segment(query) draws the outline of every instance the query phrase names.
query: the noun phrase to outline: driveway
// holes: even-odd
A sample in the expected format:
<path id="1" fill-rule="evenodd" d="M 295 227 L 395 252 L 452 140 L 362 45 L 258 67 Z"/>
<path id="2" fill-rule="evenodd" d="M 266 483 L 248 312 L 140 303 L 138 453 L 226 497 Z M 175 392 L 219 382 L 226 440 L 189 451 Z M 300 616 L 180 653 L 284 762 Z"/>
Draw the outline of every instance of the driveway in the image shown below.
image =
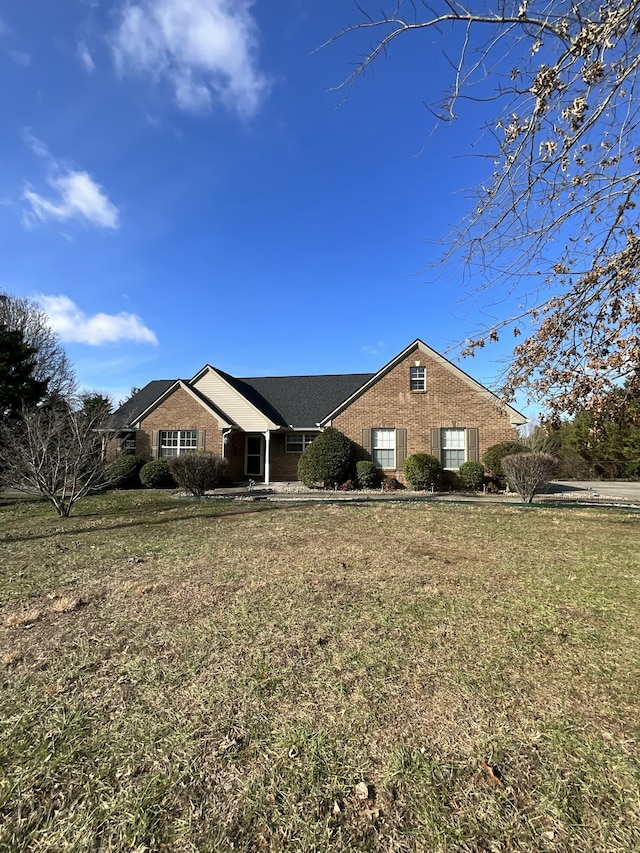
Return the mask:
<path id="1" fill-rule="evenodd" d="M 640 482 L 616 481 L 572 481 L 555 481 L 549 484 L 546 493 L 581 499 L 608 500 L 625 503 L 640 503 Z"/>

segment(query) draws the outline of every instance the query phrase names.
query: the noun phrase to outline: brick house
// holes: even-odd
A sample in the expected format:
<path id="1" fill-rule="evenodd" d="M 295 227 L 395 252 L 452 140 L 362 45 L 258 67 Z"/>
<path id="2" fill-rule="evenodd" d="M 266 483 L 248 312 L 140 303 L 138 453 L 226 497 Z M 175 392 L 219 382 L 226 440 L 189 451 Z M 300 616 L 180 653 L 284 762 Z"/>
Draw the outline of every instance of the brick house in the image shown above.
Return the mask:
<path id="1" fill-rule="evenodd" d="M 227 459 L 227 474 L 232 483 L 251 478 L 267 482 L 296 480 L 299 456 L 324 427 L 334 426 L 360 446 L 383 471 L 400 477 L 405 457 L 418 451 L 435 455 L 446 469 L 456 470 L 465 461 L 477 461 L 491 444 L 517 438 L 517 426 L 526 423 L 526 418 L 422 341 L 416 340 L 375 374 L 237 378 L 207 364 L 190 380 L 153 380 L 112 415 L 108 427 L 117 431 L 117 438 L 109 442 L 109 456 L 130 451 L 148 459 L 207 449 Z"/>

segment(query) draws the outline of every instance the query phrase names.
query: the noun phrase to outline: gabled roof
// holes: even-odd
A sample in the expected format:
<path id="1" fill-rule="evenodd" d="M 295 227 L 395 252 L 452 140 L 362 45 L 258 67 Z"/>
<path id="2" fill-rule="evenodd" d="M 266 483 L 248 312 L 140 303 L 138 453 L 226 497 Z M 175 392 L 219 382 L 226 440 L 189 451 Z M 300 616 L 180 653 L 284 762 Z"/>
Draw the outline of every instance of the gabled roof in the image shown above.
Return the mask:
<path id="1" fill-rule="evenodd" d="M 234 423 L 210 400 L 193 387 L 186 381 L 178 379 L 176 380 L 154 380 L 127 401 L 106 420 L 103 428 L 120 430 L 134 427 L 138 421 L 156 407 L 171 392 L 177 388 L 181 388 L 196 399 L 198 403 L 208 410 L 227 428 Z"/>
<path id="2" fill-rule="evenodd" d="M 195 386 L 210 371 L 236 393 L 256 412 L 276 426 L 300 429 L 312 429 L 328 423 L 411 353 L 418 348 L 464 382 L 508 413 L 512 424 L 526 424 L 525 417 L 436 351 L 417 339 L 376 373 L 272 377 L 237 378 L 207 364 L 190 380 L 156 380 L 151 382 L 111 415 L 107 424 L 110 429 L 120 429 L 133 426 L 177 387 L 181 387 L 207 408 L 226 426 L 239 425 L 226 413 L 204 391 Z"/>
<path id="3" fill-rule="evenodd" d="M 176 379 L 154 380 L 150 382 L 117 409 L 105 422 L 105 429 L 121 429 L 130 426 L 145 410 L 149 408 L 173 386 L 177 381 Z"/>
<path id="4" fill-rule="evenodd" d="M 373 374 L 340 374 L 336 375 L 319 375 L 230 379 L 236 383 L 235 387 L 249 399 L 269 417 L 282 426 L 301 428 L 315 428 L 327 412 L 332 410 L 370 379 Z"/>
<path id="5" fill-rule="evenodd" d="M 420 349 L 456 376 L 475 390 L 493 402 L 508 413 L 512 424 L 524 424 L 528 419 L 512 407 L 505 403 L 494 393 L 474 379 L 443 356 L 420 340 L 416 340 L 362 384 L 351 396 L 345 399 L 320 421 L 320 425 L 325 425 L 329 422 L 395 367 L 416 349 Z"/>

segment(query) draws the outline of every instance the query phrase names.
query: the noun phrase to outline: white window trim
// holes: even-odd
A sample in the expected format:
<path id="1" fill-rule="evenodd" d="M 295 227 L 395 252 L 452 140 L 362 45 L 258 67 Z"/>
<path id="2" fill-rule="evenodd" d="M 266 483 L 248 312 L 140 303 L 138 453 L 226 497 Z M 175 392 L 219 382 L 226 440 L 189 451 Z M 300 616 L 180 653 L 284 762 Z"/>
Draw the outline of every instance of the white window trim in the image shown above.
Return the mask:
<path id="1" fill-rule="evenodd" d="M 285 453 L 302 453 L 312 442 L 318 435 L 317 433 L 308 433 L 299 432 L 295 433 L 287 433 L 285 436 Z M 296 439 L 301 438 L 302 449 L 297 448 L 293 449 L 288 446 L 290 441 L 295 438 Z"/>
<path id="2" fill-rule="evenodd" d="M 179 456 L 184 454 L 197 452 L 198 442 L 198 430 L 193 429 L 187 430 L 160 430 L 158 437 L 158 456 L 162 458 L 169 458 L 172 456 Z M 164 443 L 168 433 L 177 433 L 177 444 L 173 444 L 169 445 Z M 190 437 L 190 441 L 193 441 L 193 436 L 195 436 L 195 445 L 182 443 L 186 441 L 188 433 Z M 172 450 L 174 449 L 178 451 L 174 454 L 165 454 L 164 450 Z"/>
<path id="3" fill-rule="evenodd" d="M 426 392 L 426 368 L 420 365 L 410 366 L 410 391 L 416 393 Z M 420 378 L 414 379 L 413 373 L 421 372 Z M 413 387 L 414 383 L 420 382 L 422 387 Z"/>
<path id="4" fill-rule="evenodd" d="M 445 470 L 458 471 L 461 465 L 453 466 L 447 466 L 444 462 L 446 451 L 463 451 L 463 456 L 462 465 L 467 459 L 468 454 L 467 443 L 467 432 L 466 428 L 452 427 L 446 427 L 441 429 L 440 440 L 441 444 L 440 449 L 440 454 L 442 462 L 442 468 Z M 444 433 L 453 431 L 462 433 L 462 447 L 444 447 Z"/>
<path id="5" fill-rule="evenodd" d="M 396 470 L 396 455 L 397 451 L 396 440 L 396 428 L 377 427 L 371 429 L 371 456 L 372 460 L 380 470 Z M 379 465 L 376 460 L 376 451 L 380 451 L 387 451 L 392 450 L 393 454 L 392 464 L 387 466 Z M 392 437 L 392 447 L 376 447 L 376 437 L 379 432 L 391 433 Z"/>

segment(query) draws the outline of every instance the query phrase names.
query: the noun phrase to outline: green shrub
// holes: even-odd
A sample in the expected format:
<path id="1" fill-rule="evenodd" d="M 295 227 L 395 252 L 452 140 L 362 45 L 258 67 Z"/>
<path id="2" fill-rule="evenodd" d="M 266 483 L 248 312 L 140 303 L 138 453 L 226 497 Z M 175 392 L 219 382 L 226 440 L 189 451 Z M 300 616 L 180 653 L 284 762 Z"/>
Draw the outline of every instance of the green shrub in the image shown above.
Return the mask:
<path id="1" fill-rule="evenodd" d="M 107 465 L 105 472 L 109 483 L 112 487 L 120 489 L 139 488 L 140 486 L 139 472 L 145 463 L 145 460 L 137 456 L 130 454 L 119 456 L 119 457 Z"/>
<path id="2" fill-rule="evenodd" d="M 482 462 L 486 471 L 494 475 L 503 486 L 505 483 L 505 477 L 502 468 L 501 461 L 505 456 L 529 452 L 527 448 L 518 442 L 506 441 L 492 445 L 487 449 L 482 457 Z"/>
<path id="3" fill-rule="evenodd" d="M 354 470 L 355 451 L 352 442 L 342 433 L 333 427 L 328 427 L 308 446 L 302 454 L 298 466 L 298 478 L 305 485 L 309 487 L 321 486 L 325 488 L 331 488 L 351 478 Z"/>
<path id="4" fill-rule="evenodd" d="M 142 485 L 147 488 L 161 489 L 166 488 L 171 488 L 176 485 L 170 470 L 169 464 L 166 458 L 160 458 L 147 462 L 141 469 L 139 475 Z"/>
<path id="5" fill-rule="evenodd" d="M 467 461 L 460 466 L 459 471 L 460 480 L 463 488 L 467 489 L 478 490 L 482 488 L 484 477 L 484 466 L 479 462 Z"/>
<path id="6" fill-rule="evenodd" d="M 373 462 L 369 460 L 361 460 L 356 463 L 356 477 L 359 488 L 364 489 L 374 488 L 379 484 L 380 478 L 380 473 Z"/>
<path id="7" fill-rule="evenodd" d="M 424 490 L 432 487 L 436 488 L 439 486 L 442 474 L 442 469 L 440 463 L 434 456 L 424 453 L 416 453 L 406 458 L 403 471 L 405 478 L 412 489 L 417 490 Z"/>
<path id="8" fill-rule="evenodd" d="M 187 492 L 199 497 L 204 495 L 206 491 L 213 489 L 220 483 L 223 477 L 226 460 L 215 454 L 205 451 L 199 451 L 195 453 L 189 453 L 169 458 L 169 469 L 177 485 Z"/>

